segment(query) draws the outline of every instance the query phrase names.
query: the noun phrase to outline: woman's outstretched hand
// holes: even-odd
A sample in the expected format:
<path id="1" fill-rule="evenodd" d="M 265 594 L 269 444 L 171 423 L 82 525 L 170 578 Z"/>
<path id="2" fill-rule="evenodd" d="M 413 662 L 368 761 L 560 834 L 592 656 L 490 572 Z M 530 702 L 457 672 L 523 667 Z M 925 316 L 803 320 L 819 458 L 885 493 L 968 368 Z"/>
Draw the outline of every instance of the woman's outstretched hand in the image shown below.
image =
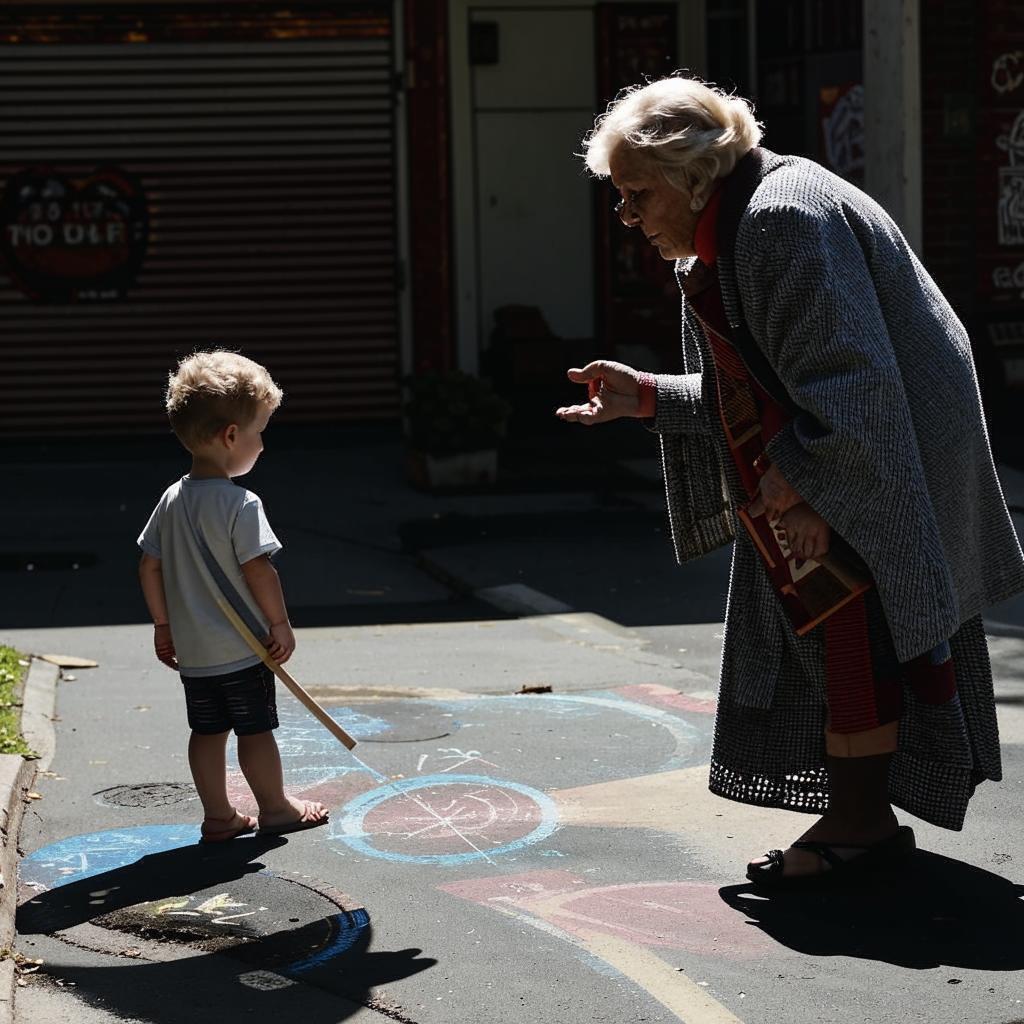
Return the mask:
<path id="1" fill-rule="evenodd" d="M 575 383 L 586 383 L 588 390 L 588 401 L 584 404 L 561 407 L 556 410 L 556 416 L 564 421 L 595 425 L 624 417 L 635 417 L 639 415 L 640 403 L 640 372 L 626 365 L 611 361 L 600 360 L 589 363 L 581 369 L 573 368 L 568 371 L 568 378 Z"/>

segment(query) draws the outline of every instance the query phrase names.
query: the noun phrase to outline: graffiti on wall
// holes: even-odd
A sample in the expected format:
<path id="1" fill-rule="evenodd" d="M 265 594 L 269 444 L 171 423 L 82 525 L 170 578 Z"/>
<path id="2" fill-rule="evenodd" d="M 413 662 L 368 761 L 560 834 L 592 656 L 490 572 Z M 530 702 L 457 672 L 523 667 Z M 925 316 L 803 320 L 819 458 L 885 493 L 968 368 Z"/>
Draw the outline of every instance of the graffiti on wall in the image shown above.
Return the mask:
<path id="1" fill-rule="evenodd" d="M 860 84 L 839 85 L 820 89 L 819 100 L 823 155 L 828 166 L 839 175 L 856 182 L 862 182 L 865 165 L 864 96 L 864 87 Z"/>
<path id="2" fill-rule="evenodd" d="M 1024 51 L 1018 50 L 1000 54 L 993 60 L 991 69 L 990 80 L 992 87 L 999 96 L 1016 91 L 1024 82 Z"/>
<path id="3" fill-rule="evenodd" d="M 145 256 L 149 235 L 148 203 L 141 182 L 122 168 L 104 165 L 80 180 L 48 167 L 29 167 L 9 177 L 0 203 L 0 251 L 6 271 L 21 291 L 37 302 L 55 303 L 120 299 L 135 282 Z"/>
<path id="4" fill-rule="evenodd" d="M 1015 246 L 1024 245 L 1024 109 L 1017 114 L 1008 132 L 997 137 L 997 147 L 1007 154 L 1009 163 L 999 168 L 999 197 L 997 209 L 998 231 L 998 241 L 1000 246 Z"/>

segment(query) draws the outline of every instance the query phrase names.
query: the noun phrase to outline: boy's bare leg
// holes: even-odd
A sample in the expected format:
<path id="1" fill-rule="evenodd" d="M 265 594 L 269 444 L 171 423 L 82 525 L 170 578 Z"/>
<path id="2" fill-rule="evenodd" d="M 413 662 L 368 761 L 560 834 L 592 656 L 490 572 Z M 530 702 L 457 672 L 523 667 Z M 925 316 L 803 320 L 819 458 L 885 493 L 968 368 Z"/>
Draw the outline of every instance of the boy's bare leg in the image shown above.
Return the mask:
<path id="1" fill-rule="evenodd" d="M 272 731 L 261 733 L 239 736 L 237 745 L 239 766 L 259 806 L 259 823 L 261 827 L 283 825 L 302 820 L 321 820 L 327 816 L 327 808 L 319 802 L 294 799 L 284 792 L 283 771 L 278 747 Z"/>
<path id="2" fill-rule="evenodd" d="M 235 810 L 228 797 L 226 787 L 226 746 L 229 732 L 209 735 L 192 732 L 189 740 L 188 751 L 189 764 L 194 782 L 204 810 L 203 835 L 210 836 L 222 832 L 233 831 L 249 823 Z"/>

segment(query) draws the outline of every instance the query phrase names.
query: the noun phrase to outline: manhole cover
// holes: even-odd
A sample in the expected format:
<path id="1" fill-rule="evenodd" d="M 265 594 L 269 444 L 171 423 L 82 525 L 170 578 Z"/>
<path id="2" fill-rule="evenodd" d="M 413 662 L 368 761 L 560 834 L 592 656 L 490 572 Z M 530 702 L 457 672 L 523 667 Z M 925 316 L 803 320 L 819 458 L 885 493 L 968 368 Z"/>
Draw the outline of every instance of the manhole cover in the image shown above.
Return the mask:
<path id="1" fill-rule="evenodd" d="M 100 927 L 149 939 L 179 943 L 207 952 L 230 950 L 240 958 L 265 968 L 281 967 L 324 952 L 335 943 L 339 930 L 360 930 L 369 923 L 365 910 L 347 911 L 339 898 L 292 879 L 259 872 L 227 880 L 198 891 L 174 894 L 117 909 L 91 919 Z M 98 911 L 103 909 L 103 897 L 91 897 L 90 902 Z"/>
<path id="2" fill-rule="evenodd" d="M 61 844 L 38 851 L 30 861 L 26 881 L 31 894 L 20 906 L 16 915 L 20 933 L 66 936 L 77 945 L 103 952 L 124 947 L 126 937 L 186 946 L 204 952 L 223 952 L 259 968 L 296 970 L 328 960 L 370 936 L 368 911 L 331 885 L 263 870 L 255 860 L 272 848 L 251 837 L 211 848 L 196 843 L 144 854 L 132 862 L 93 874 L 76 873 L 73 868 L 90 864 L 86 854 L 75 864 L 67 861 Z M 150 848 L 146 833 L 166 832 L 164 825 L 138 831 L 124 830 L 96 835 L 88 848 L 98 845 L 111 854 L 119 838 L 137 853 Z M 47 889 L 44 877 L 55 885 Z"/>
<path id="3" fill-rule="evenodd" d="M 222 954 L 206 964 L 236 964 L 226 969 L 240 984 L 232 1008 L 260 1020 L 292 1019 L 295 1007 L 268 1010 L 267 995 L 300 981 L 366 1006 L 396 1021 L 410 1020 L 406 1013 L 369 988 L 379 977 L 397 981 L 433 967 L 437 962 L 413 948 L 384 954 L 367 952 L 373 932 L 367 909 L 335 887 L 307 876 L 269 871 L 262 862 L 288 840 L 264 841 L 251 837 L 213 846 L 199 844 L 196 826 L 144 825 L 69 837 L 34 851 L 21 862 L 19 884 L 23 899 L 17 911 L 17 929 L 21 936 L 44 934 L 96 953 L 146 958 L 149 975 L 192 951 Z M 137 1015 L 127 1002 L 123 1008 L 128 1016 L 152 1017 L 153 983 L 142 992 Z M 261 1003 L 239 1004 L 249 991 L 257 993 Z M 169 998 L 183 995 L 167 983 Z"/>
<path id="4" fill-rule="evenodd" d="M 189 802 L 199 798 L 192 784 L 186 783 L 162 782 L 158 783 L 116 786 L 94 793 L 95 801 L 104 806 L 143 808 L 160 807 Z"/>

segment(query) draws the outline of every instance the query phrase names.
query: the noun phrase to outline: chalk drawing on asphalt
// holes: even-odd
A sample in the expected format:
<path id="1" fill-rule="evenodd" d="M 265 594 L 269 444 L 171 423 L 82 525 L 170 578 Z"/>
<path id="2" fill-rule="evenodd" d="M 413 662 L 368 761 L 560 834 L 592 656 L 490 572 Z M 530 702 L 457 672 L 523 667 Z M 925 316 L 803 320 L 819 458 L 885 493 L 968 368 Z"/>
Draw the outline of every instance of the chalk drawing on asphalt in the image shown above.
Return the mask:
<path id="1" fill-rule="evenodd" d="M 331 824 L 331 838 L 338 839 L 356 851 L 372 857 L 398 862 L 452 866 L 483 860 L 494 863 L 494 859 L 547 839 L 558 827 L 556 805 L 546 794 L 516 782 L 471 775 L 438 774 L 394 781 L 356 797 L 347 806 L 339 824 Z"/>
<path id="2" fill-rule="evenodd" d="M 499 767 L 496 763 L 483 758 L 481 751 L 477 750 L 462 751 L 458 748 L 438 748 L 438 759 L 442 761 L 448 760 L 456 762 L 442 769 L 440 773 L 449 773 L 473 762 L 478 762 L 489 767 L 495 768 Z"/>
<path id="3" fill-rule="evenodd" d="M 279 701 L 278 712 L 280 727 L 275 733 L 281 757 L 286 789 L 302 792 L 347 774 L 366 770 L 345 752 L 337 740 L 295 700 L 287 699 Z M 383 733 L 391 727 L 385 718 L 368 715 L 349 707 L 332 707 L 327 709 L 332 718 L 358 741 Z M 233 741 L 229 746 L 228 765 L 232 775 L 240 776 L 236 745 Z M 241 785 L 240 779 L 235 779 L 236 784 Z"/>
<path id="4" fill-rule="evenodd" d="M 45 846 L 27 855 L 19 866 L 19 882 L 28 888 L 42 892 L 132 865 L 141 858 L 196 844 L 200 837 L 200 827 L 177 825 L 148 825 L 129 829 L 114 829 L 74 836 Z M 265 908 L 248 909 L 246 904 L 238 902 L 227 891 L 201 899 L 193 895 L 177 895 L 138 905 L 155 916 L 197 916 L 209 924 L 232 926 L 241 918 L 253 916 Z M 330 937 L 324 945 L 298 960 L 277 966 L 282 975 L 300 976 L 326 964 L 352 947 L 370 927 L 370 915 L 364 907 L 329 915 Z M 284 987 L 267 981 L 275 972 L 253 972 L 247 985 L 256 988 Z M 109 894 L 109 889 L 92 894 L 98 897 Z"/>
<path id="5" fill-rule="evenodd" d="M 241 918 L 255 916 L 258 911 L 246 909 L 248 904 L 234 900 L 227 891 L 205 899 L 193 907 L 194 895 L 182 896 L 143 904 L 143 909 L 156 917 L 196 917 L 215 925 L 225 925 Z M 226 910 L 238 910 L 238 913 L 225 913 Z"/>
<path id="6" fill-rule="evenodd" d="M 613 970 L 647 992 L 681 1020 L 713 1021 L 717 1024 L 742 1024 L 738 1019 L 676 967 L 662 958 L 662 952 L 707 955 L 709 934 L 714 936 L 714 953 L 740 963 L 762 959 L 774 945 L 767 935 L 752 927 L 721 900 L 718 884 L 694 882 L 654 882 L 589 887 L 584 879 L 568 871 L 550 870 L 520 875 L 470 879 L 440 886 L 441 890 L 473 902 L 562 940 L 589 956 L 587 963 L 602 973 Z"/>
<path id="7" fill-rule="evenodd" d="M 134 828 L 114 829 L 71 837 L 48 845 L 26 856 L 19 865 L 19 878 L 22 883 L 38 890 L 46 890 L 129 865 L 146 856 L 194 844 L 200 839 L 200 828 L 196 825 L 148 825 Z"/>
<path id="8" fill-rule="evenodd" d="M 566 695 L 547 695 L 532 698 L 520 695 L 498 696 L 488 699 L 500 702 L 512 702 L 526 706 L 527 701 L 538 702 L 542 705 L 551 705 L 551 710 L 557 709 L 558 705 L 571 709 L 570 713 L 579 709 L 596 713 L 602 710 L 611 710 L 648 721 L 661 726 L 667 730 L 676 742 L 676 752 L 663 766 L 664 770 L 671 770 L 690 763 L 694 752 L 702 742 L 702 733 L 696 726 L 672 713 L 659 707 L 635 702 L 612 694 L 606 695 L 570 694 Z"/>

